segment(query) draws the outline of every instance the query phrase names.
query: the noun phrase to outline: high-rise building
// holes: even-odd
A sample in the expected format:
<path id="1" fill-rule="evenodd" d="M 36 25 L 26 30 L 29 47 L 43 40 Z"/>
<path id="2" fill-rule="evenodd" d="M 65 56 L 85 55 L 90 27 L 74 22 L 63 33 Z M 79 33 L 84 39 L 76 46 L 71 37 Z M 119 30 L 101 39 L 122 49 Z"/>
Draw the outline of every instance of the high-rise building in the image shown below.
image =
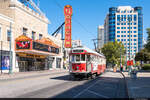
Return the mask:
<path id="1" fill-rule="evenodd" d="M 133 57 L 135 56 L 136 52 L 140 51 L 142 49 L 143 43 L 143 20 L 142 7 L 136 7 L 132 8 L 131 6 L 120 6 L 117 8 L 118 7 L 113 7 L 109 8 L 109 14 L 107 14 L 105 21 L 104 30 L 105 28 L 105 35 L 109 35 L 108 36 L 109 37 L 108 41 L 114 41 L 116 40 L 123 43 L 125 48 L 127 52 L 127 56 L 129 57 L 129 49 L 130 51 L 130 56 Z M 129 47 L 129 40 L 130 42 L 130 50 Z M 130 41 L 129 39 L 130 36 Z M 105 37 L 106 38 L 107 36 Z"/>
<path id="2" fill-rule="evenodd" d="M 82 46 L 81 40 L 72 40 L 72 47 L 75 47 Z"/>
<path id="3" fill-rule="evenodd" d="M 99 49 L 103 47 L 104 43 L 104 26 L 98 26 L 98 35 L 97 33 L 98 42 L 97 49 Z"/>

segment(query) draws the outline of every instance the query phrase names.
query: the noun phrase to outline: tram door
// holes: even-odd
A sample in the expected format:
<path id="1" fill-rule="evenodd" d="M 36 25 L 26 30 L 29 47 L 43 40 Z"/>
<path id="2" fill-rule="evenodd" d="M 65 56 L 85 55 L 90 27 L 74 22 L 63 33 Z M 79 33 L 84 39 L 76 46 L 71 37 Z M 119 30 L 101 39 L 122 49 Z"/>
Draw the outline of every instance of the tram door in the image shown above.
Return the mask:
<path id="1" fill-rule="evenodd" d="M 92 62 L 91 64 L 91 59 L 90 55 L 87 55 L 86 60 L 86 65 L 87 71 L 91 72 L 89 71 L 91 71 L 91 66 Z"/>

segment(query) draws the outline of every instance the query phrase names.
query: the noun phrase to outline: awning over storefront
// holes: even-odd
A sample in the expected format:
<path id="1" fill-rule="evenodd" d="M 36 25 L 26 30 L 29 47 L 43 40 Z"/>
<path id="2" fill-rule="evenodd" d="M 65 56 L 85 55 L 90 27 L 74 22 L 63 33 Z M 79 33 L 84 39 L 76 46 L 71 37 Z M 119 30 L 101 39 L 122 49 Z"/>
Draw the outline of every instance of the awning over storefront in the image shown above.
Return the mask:
<path id="1" fill-rule="evenodd" d="M 32 39 L 24 35 L 21 35 L 14 40 L 16 41 L 31 41 Z"/>
<path id="2" fill-rule="evenodd" d="M 54 43 L 51 39 L 47 38 L 43 38 L 40 40 L 36 40 L 36 42 L 38 42 L 49 45 L 54 47 L 59 48 L 59 46 Z"/>
<path id="3" fill-rule="evenodd" d="M 15 39 L 15 49 L 17 53 L 20 52 L 31 53 L 33 54 L 48 55 L 46 56 L 51 55 L 58 55 L 59 53 L 59 49 L 60 47 L 54 43 L 51 39 L 47 38 L 43 38 L 40 40 L 33 40 L 30 38 L 24 35 L 23 35 L 19 36 L 19 37 Z"/>

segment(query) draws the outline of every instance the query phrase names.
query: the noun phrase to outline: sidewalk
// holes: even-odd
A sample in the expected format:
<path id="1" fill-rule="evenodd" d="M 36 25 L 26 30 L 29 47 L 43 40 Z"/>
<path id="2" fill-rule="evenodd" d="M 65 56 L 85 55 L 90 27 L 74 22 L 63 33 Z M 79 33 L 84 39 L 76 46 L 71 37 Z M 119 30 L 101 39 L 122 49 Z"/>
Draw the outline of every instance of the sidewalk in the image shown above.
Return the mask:
<path id="1" fill-rule="evenodd" d="M 128 91 L 129 97 L 130 98 L 150 98 L 150 72 L 138 72 L 137 74 L 137 78 L 135 79 L 130 78 L 130 75 L 128 75 L 128 72 L 123 72 L 123 74 L 124 74 L 126 78 Z"/>
<path id="2" fill-rule="evenodd" d="M 44 75 L 42 76 L 44 76 L 52 74 L 56 74 L 70 72 L 68 70 L 62 69 L 52 69 L 54 70 L 50 70 L 36 71 L 22 72 L 11 73 L 13 74 L 4 73 L 0 74 L 0 80 L 6 80 L 19 79 L 23 78 L 36 77 Z"/>

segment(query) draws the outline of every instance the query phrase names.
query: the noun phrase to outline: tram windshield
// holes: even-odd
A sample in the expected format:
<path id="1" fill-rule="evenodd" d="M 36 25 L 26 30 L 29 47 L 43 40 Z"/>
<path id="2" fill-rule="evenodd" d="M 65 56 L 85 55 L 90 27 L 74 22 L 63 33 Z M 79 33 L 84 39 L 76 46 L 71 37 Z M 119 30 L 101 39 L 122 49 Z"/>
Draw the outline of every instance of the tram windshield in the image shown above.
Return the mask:
<path id="1" fill-rule="evenodd" d="M 77 61 L 75 62 L 81 61 L 85 61 L 86 59 L 85 54 L 75 54 L 77 55 L 72 55 L 71 60 L 73 62 L 74 62 Z"/>

